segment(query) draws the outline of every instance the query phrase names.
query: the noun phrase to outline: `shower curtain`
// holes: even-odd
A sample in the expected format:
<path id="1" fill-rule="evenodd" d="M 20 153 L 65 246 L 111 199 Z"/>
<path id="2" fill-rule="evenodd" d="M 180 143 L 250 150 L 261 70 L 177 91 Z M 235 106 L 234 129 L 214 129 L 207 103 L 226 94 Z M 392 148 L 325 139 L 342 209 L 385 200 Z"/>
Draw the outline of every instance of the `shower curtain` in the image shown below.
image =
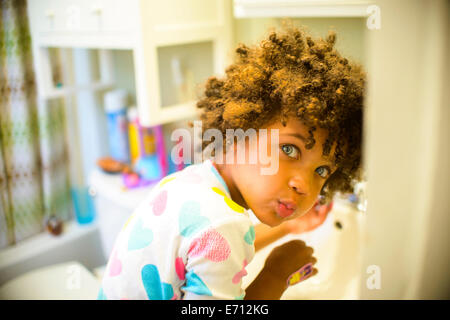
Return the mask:
<path id="1" fill-rule="evenodd" d="M 55 216 L 63 220 L 71 219 L 72 211 L 65 129 L 65 112 L 64 101 L 57 99 L 38 102 L 36 88 L 31 46 L 31 39 L 25 0 L 0 0 L 0 152 L 0 248 L 9 246 L 45 230 L 45 222 L 48 217 Z"/>

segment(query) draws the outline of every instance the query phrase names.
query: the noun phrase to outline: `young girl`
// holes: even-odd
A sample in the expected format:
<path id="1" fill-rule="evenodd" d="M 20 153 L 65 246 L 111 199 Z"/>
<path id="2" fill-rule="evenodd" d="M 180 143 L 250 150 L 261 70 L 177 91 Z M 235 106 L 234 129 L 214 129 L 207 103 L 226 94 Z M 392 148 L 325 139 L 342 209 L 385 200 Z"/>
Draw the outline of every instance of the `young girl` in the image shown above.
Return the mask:
<path id="1" fill-rule="evenodd" d="M 225 140 L 227 129 L 266 129 L 270 132 L 277 128 L 277 139 L 261 140 L 267 144 L 271 159 L 278 159 L 276 174 L 262 175 L 260 170 L 267 165 L 260 162 L 222 161 L 225 155 L 241 150 L 248 154 L 255 154 L 261 145 L 259 132 L 255 143 L 244 139 L 226 144 L 211 158 L 167 176 L 154 187 L 149 195 L 125 224 L 117 239 L 106 269 L 98 299 L 279 299 L 287 287 L 289 277 L 304 265 L 310 267 L 306 277 L 316 275 L 314 251 L 302 241 L 292 241 L 275 248 L 268 257 L 261 272 L 245 291 L 241 286 L 246 266 L 253 258 L 255 250 L 288 233 L 305 231 L 321 223 L 331 207 L 322 206 L 318 215 L 314 205 L 329 203 L 336 191 L 351 192 L 354 181 L 360 180 L 362 117 L 364 74 L 361 67 L 340 56 L 334 48 L 335 34 L 331 32 L 326 39 L 313 39 L 303 31 L 294 27 L 286 27 L 284 31 L 273 32 L 259 46 L 251 47 L 240 45 L 237 49 L 238 60 L 227 69 L 224 79 L 208 78 L 204 97 L 198 103 L 203 129 L 219 129 Z M 250 209 L 262 224 L 256 230 L 249 217 Z"/>

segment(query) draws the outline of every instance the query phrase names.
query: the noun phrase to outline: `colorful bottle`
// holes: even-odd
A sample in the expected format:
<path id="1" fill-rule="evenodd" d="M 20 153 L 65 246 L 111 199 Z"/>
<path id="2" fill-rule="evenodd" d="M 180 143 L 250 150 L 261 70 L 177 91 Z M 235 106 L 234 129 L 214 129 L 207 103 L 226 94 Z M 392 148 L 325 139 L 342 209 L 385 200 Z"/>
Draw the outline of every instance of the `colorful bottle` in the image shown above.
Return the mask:
<path id="1" fill-rule="evenodd" d="M 131 164 L 134 165 L 139 156 L 139 134 L 138 117 L 137 110 L 135 106 L 133 106 L 128 109 L 127 118 L 128 116 L 128 134 L 129 140 L 130 156 Z"/>
<path id="2" fill-rule="evenodd" d="M 104 101 L 105 110 L 107 115 L 107 119 L 110 153 L 111 157 L 118 161 L 129 163 L 128 131 L 127 110 L 127 92 L 124 90 L 114 90 L 105 94 Z"/>
<path id="3" fill-rule="evenodd" d="M 134 165 L 138 159 L 138 158 L 152 155 L 156 152 L 155 141 L 155 136 L 152 128 L 148 128 L 140 126 L 137 109 L 135 106 L 129 108 L 127 115 L 128 119 L 128 132 L 130 152 L 131 164 Z"/>

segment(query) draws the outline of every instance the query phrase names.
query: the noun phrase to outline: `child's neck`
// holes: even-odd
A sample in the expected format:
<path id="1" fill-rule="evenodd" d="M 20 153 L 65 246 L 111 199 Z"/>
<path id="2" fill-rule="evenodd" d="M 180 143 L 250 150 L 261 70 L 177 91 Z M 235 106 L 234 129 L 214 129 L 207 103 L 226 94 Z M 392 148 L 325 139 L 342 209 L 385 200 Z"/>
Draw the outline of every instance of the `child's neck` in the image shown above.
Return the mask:
<path id="1" fill-rule="evenodd" d="M 231 174 L 229 166 L 225 164 L 216 164 L 213 160 L 212 163 L 224 180 L 230 192 L 230 193 L 232 200 L 241 206 L 248 210 L 249 208 L 243 197 L 241 193 L 235 184 Z"/>

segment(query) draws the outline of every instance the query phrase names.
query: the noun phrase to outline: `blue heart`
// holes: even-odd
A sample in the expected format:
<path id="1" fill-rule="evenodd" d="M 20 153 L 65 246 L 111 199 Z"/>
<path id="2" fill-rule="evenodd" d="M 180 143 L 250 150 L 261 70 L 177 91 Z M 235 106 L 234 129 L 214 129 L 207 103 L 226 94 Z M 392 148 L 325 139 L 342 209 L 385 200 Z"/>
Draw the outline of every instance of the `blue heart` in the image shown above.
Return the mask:
<path id="1" fill-rule="evenodd" d="M 184 287 L 182 288 L 186 291 L 189 291 L 198 295 L 203 295 L 212 296 L 211 292 L 204 282 L 202 281 L 198 275 L 196 275 L 191 269 L 186 275 L 186 283 Z"/>
<path id="2" fill-rule="evenodd" d="M 161 282 L 159 272 L 156 266 L 152 264 L 148 264 L 142 268 L 141 273 L 142 281 L 148 297 L 151 300 L 170 300 L 174 295 L 173 289 L 171 285 L 167 283 Z"/>
<path id="3" fill-rule="evenodd" d="M 250 245 L 252 245 L 254 243 L 255 237 L 255 230 L 253 226 L 251 226 L 248 231 L 244 236 L 244 241 Z"/>
<path id="4" fill-rule="evenodd" d="M 100 288 L 100 289 L 98 293 L 97 300 L 107 300 L 107 298 L 105 294 L 104 293 L 103 288 Z"/>
<path id="5" fill-rule="evenodd" d="M 199 230 L 210 223 L 209 219 L 200 215 L 200 203 L 195 201 L 188 201 L 183 204 L 180 210 L 179 217 L 179 226 L 180 234 L 185 237 L 188 237 L 195 233 L 198 229 Z"/>
<path id="6" fill-rule="evenodd" d="M 135 224 L 133 228 L 129 237 L 128 244 L 128 250 L 134 250 L 141 249 L 147 246 L 152 242 L 153 238 L 153 234 L 152 230 L 145 228 L 143 228 L 143 222 L 140 218 Z"/>
<path id="7" fill-rule="evenodd" d="M 235 300 L 243 300 L 245 296 L 245 292 L 239 296 L 234 297 Z"/>

